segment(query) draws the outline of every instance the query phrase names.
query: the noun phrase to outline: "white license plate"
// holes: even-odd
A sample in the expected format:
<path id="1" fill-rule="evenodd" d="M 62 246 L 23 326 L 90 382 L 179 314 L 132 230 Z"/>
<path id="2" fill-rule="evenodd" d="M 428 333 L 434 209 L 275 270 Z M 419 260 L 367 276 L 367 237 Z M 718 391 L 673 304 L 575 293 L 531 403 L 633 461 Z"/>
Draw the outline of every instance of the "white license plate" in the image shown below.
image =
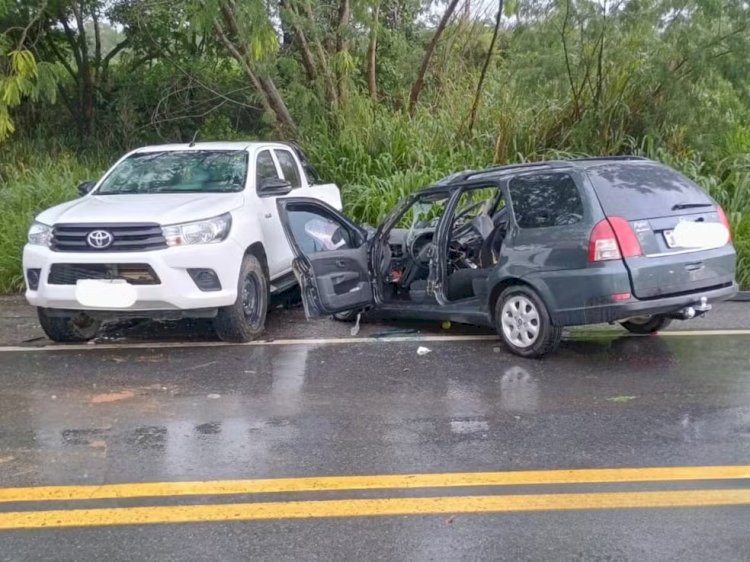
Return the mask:
<path id="1" fill-rule="evenodd" d="M 665 230 L 663 233 L 666 243 L 669 248 L 673 248 L 677 246 L 677 244 L 674 235 L 674 231 L 672 230 Z"/>
<path id="2" fill-rule="evenodd" d="M 128 284 L 126 280 L 122 279 L 113 279 L 111 280 L 81 280 L 77 281 L 75 294 L 77 302 L 85 307 L 111 309 L 129 308 L 137 301 L 137 289 L 132 285 Z"/>
<path id="3" fill-rule="evenodd" d="M 721 247 L 729 242 L 729 231 L 722 223 L 712 223 L 685 221 L 681 221 L 672 229 L 663 231 L 664 238 L 669 248 L 706 249 Z"/>

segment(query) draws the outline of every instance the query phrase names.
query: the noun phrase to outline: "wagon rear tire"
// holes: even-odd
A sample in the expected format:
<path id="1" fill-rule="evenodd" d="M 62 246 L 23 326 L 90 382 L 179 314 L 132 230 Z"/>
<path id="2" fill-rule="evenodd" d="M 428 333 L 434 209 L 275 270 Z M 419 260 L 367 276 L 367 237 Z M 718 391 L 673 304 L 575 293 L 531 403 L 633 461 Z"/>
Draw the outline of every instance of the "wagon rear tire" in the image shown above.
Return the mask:
<path id="1" fill-rule="evenodd" d="M 662 315 L 654 315 L 628 319 L 620 324 L 630 332 L 636 334 L 643 334 L 643 335 L 656 333 L 665 329 L 671 324 L 672 320 Z"/>

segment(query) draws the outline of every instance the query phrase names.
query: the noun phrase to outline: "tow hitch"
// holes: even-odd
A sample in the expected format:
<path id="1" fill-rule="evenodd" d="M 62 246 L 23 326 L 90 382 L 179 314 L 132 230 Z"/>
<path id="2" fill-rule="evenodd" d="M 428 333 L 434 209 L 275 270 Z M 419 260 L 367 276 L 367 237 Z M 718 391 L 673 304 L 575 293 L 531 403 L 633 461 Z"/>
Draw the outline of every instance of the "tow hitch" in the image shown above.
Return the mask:
<path id="1" fill-rule="evenodd" d="M 701 297 L 700 301 L 696 305 L 686 307 L 669 316 L 669 317 L 682 320 L 686 320 L 691 319 L 697 316 L 702 316 L 712 309 L 712 305 L 708 304 L 707 297 Z"/>

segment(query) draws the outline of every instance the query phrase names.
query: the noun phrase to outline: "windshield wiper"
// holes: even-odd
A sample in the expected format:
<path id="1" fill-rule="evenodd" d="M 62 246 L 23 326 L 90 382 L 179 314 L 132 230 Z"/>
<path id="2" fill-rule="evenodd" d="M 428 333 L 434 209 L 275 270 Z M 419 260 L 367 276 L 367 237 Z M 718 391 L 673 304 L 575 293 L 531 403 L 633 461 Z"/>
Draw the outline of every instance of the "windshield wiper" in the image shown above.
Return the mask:
<path id="1" fill-rule="evenodd" d="M 709 207 L 713 206 L 712 203 L 679 203 L 674 205 L 671 209 L 672 211 L 692 208 Z"/>

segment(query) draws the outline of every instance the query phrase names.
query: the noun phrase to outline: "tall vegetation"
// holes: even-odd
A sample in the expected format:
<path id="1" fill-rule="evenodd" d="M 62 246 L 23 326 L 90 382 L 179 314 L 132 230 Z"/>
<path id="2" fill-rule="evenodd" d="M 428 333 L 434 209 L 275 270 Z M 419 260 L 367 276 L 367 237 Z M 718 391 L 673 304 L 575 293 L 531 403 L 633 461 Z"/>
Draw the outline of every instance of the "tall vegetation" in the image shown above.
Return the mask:
<path id="1" fill-rule="evenodd" d="M 20 288 L 20 251 L 26 227 L 38 209 L 73 196 L 75 182 L 97 175 L 122 151 L 145 143 L 189 141 L 198 130 L 199 139 L 297 138 L 322 173 L 342 185 L 347 210 L 360 220 L 375 223 L 402 195 L 453 171 L 496 163 L 587 154 L 641 154 L 667 162 L 695 179 L 723 205 L 733 221 L 742 283 L 750 287 L 750 56 L 750 6 L 742 0 L 453 0 L 0 0 L 0 207 L 11 219 L 0 229 L 0 291 Z"/>

